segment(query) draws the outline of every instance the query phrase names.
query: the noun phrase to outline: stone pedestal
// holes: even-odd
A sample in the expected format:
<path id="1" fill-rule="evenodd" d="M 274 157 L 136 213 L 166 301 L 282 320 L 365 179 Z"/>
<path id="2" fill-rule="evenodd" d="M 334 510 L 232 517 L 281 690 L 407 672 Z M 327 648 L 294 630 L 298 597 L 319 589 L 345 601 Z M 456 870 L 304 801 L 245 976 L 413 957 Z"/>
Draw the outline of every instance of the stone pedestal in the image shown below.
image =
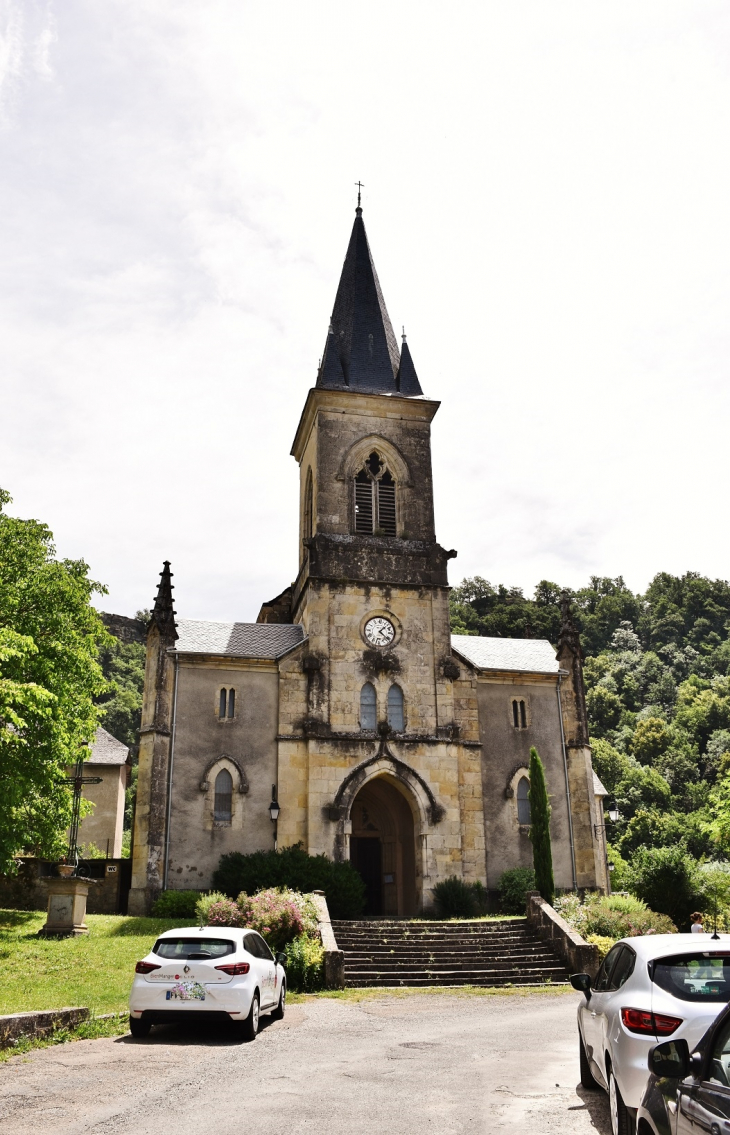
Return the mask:
<path id="1" fill-rule="evenodd" d="M 95 884 L 94 880 L 79 877 L 63 878 L 47 879 L 48 895 L 47 923 L 39 930 L 39 936 L 47 937 L 54 936 L 78 936 L 89 933 L 85 922 L 87 898 L 91 887 Z"/>

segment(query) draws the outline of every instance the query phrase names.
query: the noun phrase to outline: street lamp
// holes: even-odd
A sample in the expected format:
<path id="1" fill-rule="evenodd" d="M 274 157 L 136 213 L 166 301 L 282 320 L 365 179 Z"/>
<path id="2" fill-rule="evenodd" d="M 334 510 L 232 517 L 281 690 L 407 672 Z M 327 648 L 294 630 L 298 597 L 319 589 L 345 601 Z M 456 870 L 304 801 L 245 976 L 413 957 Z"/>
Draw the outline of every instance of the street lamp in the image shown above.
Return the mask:
<path id="1" fill-rule="evenodd" d="M 269 808 L 270 817 L 272 822 L 276 823 L 279 817 L 280 811 L 280 806 L 277 797 L 277 792 L 276 785 L 272 785 L 272 799 Z"/>
<path id="2" fill-rule="evenodd" d="M 614 824 L 621 818 L 621 813 L 615 801 L 610 804 L 607 810 L 608 818 L 611 823 Z M 606 824 L 596 824 L 594 827 L 594 833 L 597 838 L 599 832 L 606 832 Z"/>

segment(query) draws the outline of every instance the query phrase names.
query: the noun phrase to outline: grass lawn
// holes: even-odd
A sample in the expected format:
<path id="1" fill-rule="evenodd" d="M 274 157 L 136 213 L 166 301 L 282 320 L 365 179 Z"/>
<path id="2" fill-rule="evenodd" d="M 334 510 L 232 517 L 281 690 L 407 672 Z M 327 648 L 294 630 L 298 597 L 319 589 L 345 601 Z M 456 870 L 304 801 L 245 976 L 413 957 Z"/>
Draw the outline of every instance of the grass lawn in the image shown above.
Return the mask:
<path id="1" fill-rule="evenodd" d="M 97 1015 L 126 1009 L 136 962 L 148 953 L 159 933 L 165 930 L 191 924 L 189 919 L 134 918 L 106 915 L 87 915 L 88 935 L 79 938 L 41 939 L 35 937 L 47 918 L 44 912 L 0 911 L 0 965 L 3 971 L 0 986 L 0 1014 L 75 1006 L 87 1006 Z"/>

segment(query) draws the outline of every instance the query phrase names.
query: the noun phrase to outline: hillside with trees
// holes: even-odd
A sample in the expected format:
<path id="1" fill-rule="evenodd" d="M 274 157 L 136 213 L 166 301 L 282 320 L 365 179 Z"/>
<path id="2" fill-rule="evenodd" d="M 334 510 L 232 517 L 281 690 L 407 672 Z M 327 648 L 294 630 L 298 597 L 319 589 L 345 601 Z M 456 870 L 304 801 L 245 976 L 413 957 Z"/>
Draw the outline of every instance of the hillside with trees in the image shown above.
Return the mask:
<path id="1" fill-rule="evenodd" d="M 730 853 L 730 583 L 690 572 L 681 577 L 660 572 L 642 595 L 633 593 L 622 579 L 592 577 L 588 586 L 569 593 L 585 653 L 585 683 L 595 771 L 620 807 L 621 819 L 608 831 L 617 878 L 623 874 L 623 861 L 657 864 L 684 859 L 684 873 L 691 872 L 692 863 L 725 859 Z M 529 600 L 519 588 L 494 587 L 480 577 L 465 580 L 451 592 L 452 629 L 454 633 L 504 637 L 544 637 L 556 644 L 559 628 L 559 586 L 542 580 Z"/>

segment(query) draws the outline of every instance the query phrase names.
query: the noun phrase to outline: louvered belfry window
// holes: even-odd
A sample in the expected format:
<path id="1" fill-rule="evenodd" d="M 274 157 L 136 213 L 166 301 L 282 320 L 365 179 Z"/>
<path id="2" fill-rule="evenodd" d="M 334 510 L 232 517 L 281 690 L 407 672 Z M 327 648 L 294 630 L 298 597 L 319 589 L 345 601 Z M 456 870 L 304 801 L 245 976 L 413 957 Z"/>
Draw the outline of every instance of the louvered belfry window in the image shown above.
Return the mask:
<path id="1" fill-rule="evenodd" d="M 396 519 L 396 483 L 385 462 L 376 452 L 372 452 L 354 481 L 355 527 L 356 533 L 395 537 L 397 532 Z"/>

